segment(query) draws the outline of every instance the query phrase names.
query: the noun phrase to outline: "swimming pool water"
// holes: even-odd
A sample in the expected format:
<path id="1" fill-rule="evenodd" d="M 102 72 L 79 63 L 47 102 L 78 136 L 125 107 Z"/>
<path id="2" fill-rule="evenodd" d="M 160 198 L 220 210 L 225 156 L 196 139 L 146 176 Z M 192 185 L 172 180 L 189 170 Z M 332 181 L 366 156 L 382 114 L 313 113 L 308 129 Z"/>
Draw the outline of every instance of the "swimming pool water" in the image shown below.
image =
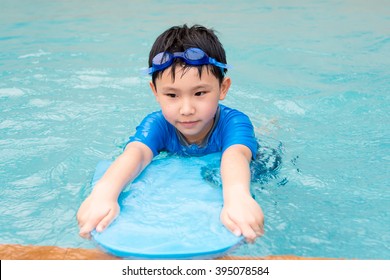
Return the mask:
<path id="1" fill-rule="evenodd" d="M 267 233 L 253 245 L 244 245 L 232 253 L 239 255 L 264 255 L 293 254 L 301 256 L 371 259 L 390 259 L 389 125 L 390 55 L 390 4 L 386 1 L 253 1 L 226 1 L 222 3 L 204 1 L 48 1 L 1 0 L 0 15 L 0 243 L 10 243 L 93 248 L 93 244 L 79 238 L 75 213 L 90 190 L 90 181 L 97 162 L 103 159 L 112 159 L 119 155 L 123 144 L 146 113 L 158 109 L 148 87 L 148 77 L 140 73 L 147 63 L 148 51 L 156 36 L 171 25 L 200 23 L 215 28 L 226 49 L 233 85 L 224 104 L 242 110 L 251 117 L 259 137 L 282 152 L 282 165 L 276 177 L 252 186 L 253 192 L 265 212 Z"/>

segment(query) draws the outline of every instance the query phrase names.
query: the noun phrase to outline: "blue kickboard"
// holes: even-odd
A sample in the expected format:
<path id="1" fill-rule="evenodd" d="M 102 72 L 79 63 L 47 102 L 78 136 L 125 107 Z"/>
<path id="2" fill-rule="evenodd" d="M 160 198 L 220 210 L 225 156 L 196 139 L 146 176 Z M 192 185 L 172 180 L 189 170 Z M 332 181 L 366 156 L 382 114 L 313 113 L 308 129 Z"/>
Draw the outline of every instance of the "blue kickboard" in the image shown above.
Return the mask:
<path id="1" fill-rule="evenodd" d="M 224 227 L 220 221 L 220 213 L 223 203 L 221 186 L 214 186 L 208 183 L 202 178 L 201 169 L 211 165 L 218 165 L 222 154 L 218 153 L 200 157 L 193 157 L 189 158 L 170 156 L 153 160 L 149 166 L 128 186 L 124 190 L 118 199 L 121 210 L 120 214 L 106 230 L 100 233 L 93 231 L 92 236 L 97 245 L 105 251 L 118 257 L 142 259 L 194 259 L 218 257 L 226 253 L 242 242 L 243 238 L 234 235 Z M 93 186 L 103 175 L 112 162 L 106 161 L 100 161 L 96 169 L 92 182 Z"/>

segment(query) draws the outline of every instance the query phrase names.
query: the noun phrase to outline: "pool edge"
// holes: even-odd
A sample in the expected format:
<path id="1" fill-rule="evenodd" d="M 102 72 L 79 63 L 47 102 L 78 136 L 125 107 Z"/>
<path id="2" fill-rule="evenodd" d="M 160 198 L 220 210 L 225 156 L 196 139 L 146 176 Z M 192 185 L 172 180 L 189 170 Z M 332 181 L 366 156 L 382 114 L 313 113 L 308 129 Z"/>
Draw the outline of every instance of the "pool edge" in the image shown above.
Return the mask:
<path id="1" fill-rule="evenodd" d="M 0 244 L 0 259 L 3 260 L 119 260 L 121 259 L 103 252 L 97 249 L 73 248 L 68 248 L 53 246 L 20 245 L 18 244 Z M 221 260 L 325 260 L 330 258 L 304 257 L 292 255 L 282 255 L 260 256 L 237 256 L 228 255 L 216 259 Z"/>

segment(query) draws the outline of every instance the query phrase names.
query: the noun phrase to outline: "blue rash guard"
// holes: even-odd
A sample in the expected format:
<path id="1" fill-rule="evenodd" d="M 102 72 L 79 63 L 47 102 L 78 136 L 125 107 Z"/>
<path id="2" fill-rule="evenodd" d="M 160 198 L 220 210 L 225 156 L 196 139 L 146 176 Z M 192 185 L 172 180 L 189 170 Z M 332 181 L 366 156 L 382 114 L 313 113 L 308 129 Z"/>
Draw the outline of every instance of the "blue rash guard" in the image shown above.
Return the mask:
<path id="1" fill-rule="evenodd" d="M 258 149 L 258 144 L 255 137 L 253 126 L 250 120 L 246 115 L 239 111 L 219 104 L 213 127 L 200 145 L 187 143 L 183 135 L 172 125 L 165 119 L 161 111 L 154 112 L 145 117 L 139 126 L 137 126 L 135 135 L 130 137 L 128 143 L 136 141 L 142 142 L 152 150 L 154 156 L 158 155 L 162 151 L 183 156 L 200 156 L 217 152 L 223 152 L 229 147 L 235 144 L 241 144 L 246 146 L 251 150 L 253 159 L 256 158 L 256 154 Z"/>

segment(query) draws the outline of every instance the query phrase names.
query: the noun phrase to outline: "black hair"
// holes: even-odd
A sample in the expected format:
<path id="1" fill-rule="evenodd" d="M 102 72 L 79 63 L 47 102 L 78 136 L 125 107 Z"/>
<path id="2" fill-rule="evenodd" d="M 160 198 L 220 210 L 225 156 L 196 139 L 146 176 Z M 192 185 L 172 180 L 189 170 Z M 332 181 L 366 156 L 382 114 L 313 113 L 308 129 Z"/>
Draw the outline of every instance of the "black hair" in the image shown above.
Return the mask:
<path id="1" fill-rule="evenodd" d="M 194 25 L 190 28 L 185 24 L 181 26 L 174 26 L 168 29 L 158 36 L 151 49 L 149 55 L 149 67 L 152 67 L 152 59 L 159 53 L 164 52 L 168 52 L 172 53 L 177 52 L 183 52 L 189 48 L 201 48 L 208 56 L 213 58 L 222 63 L 227 64 L 225 51 L 214 30 L 200 25 Z M 207 71 L 210 70 L 213 75 L 217 77 L 221 84 L 228 69 L 223 69 L 213 65 L 207 65 Z M 177 64 L 185 66 L 183 68 L 194 67 L 198 68 L 199 76 L 200 77 L 202 72 L 202 68 L 206 65 L 195 66 L 186 64 L 180 59 L 176 58 L 172 65 L 172 79 L 175 80 L 175 68 Z M 154 85 L 156 78 L 161 76 L 165 69 L 154 72 L 152 75 L 152 81 Z"/>

